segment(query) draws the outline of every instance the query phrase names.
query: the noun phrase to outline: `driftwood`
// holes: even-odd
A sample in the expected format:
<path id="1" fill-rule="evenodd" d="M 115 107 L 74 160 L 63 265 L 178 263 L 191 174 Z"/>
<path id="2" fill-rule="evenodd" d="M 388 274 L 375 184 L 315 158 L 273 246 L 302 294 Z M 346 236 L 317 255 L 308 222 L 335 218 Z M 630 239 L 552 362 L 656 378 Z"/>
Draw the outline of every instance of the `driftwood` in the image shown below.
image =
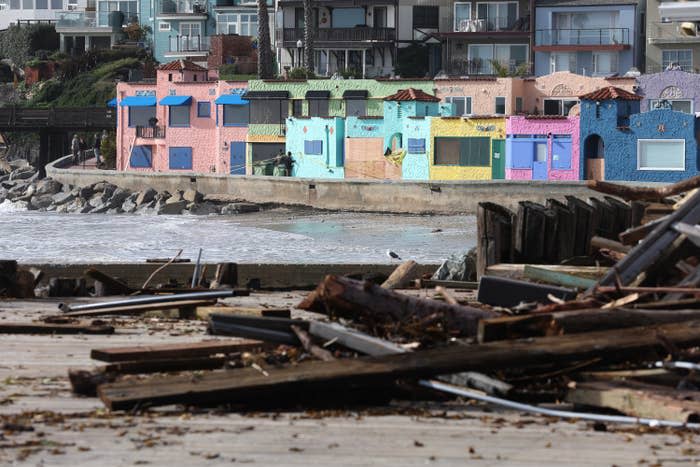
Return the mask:
<path id="1" fill-rule="evenodd" d="M 437 316 L 444 326 L 445 331 L 453 335 L 472 336 L 476 334 L 478 320 L 498 315 L 493 312 L 470 307 L 450 305 L 439 301 L 419 298 L 398 293 L 370 283 L 332 275 L 326 277 L 316 290 L 297 306 L 297 308 L 348 318 L 363 319 L 376 323 L 407 323 Z"/>
<path id="2" fill-rule="evenodd" d="M 700 345 L 700 320 L 676 324 L 589 333 L 567 336 L 547 337 L 511 342 L 499 342 L 468 346 L 456 346 L 375 358 L 362 358 L 329 362 L 313 361 L 282 369 L 267 368 L 266 375 L 252 368 L 203 374 L 194 381 L 191 376 L 173 376 L 155 377 L 139 381 L 122 382 L 100 385 L 97 393 L 110 410 L 128 410 L 138 406 L 150 405 L 223 403 L 251 405 L 257 403 L 278 406 L 295 402 L 304 395 L 326 396 L 334 391 L 351 393 L 361 388 L 385 388 L 398 378 L 426 377 L 463 371 L 496 370 L 516 367 L 523 368 L 564 365 L 596 358 L 608 361 L 621 361 L 633 355 L 637 360 L 657 350 L 662 356 L 667 353 L 658 336 L 664 335 L 664 342 L 680 349 Z M 659 355 L 651 355 L 647 358 L 657 359 Z"/>
<path id="3" fill-rule="evenodd" d="M 112 326 L 101 324 L 56 324 L 23 322 L 19 323 L 4 322 L 0 322 L 0 334 L 113 334 L 115 330 Z"/>
<path id="4" fill-rule="evenodd" d="M 149 361 L 165 359 L 186 359 L 196 357 L 207 357 L 212 355 L 251 351 L 268 347 L 264 342 L 247 340 L 233 342 L 229 340 L 212 340 L 196 343 L 155 345 L 151 346 L 120 347 L 99 349 L 93 349 L 90 355 L 92 359 L 108 362 L 141 361 Z"/>
<path id="5" fill-rule="evenodd" d="M 389 289 L 398 289 L 405 288 L 414 280 L 418 277 L 417 264 L 414 260 L 408 260 L 398 266 L 381 286 L 381 287 Z"/>
<path id="6" fill-rule="evenodd" d="M 296 325 L 292 325 L 291 328 L 298 338 L 306 352 L 323 361 L 331 361 L 336 360 L 330 352 L 314 344 L 311 337 L 307 331 Z"/>
<path id="7" fill-rule="evenodd" d="M 587 181 L 587 187 L 593 190 L 603 193 L 615 196 L 631 201 L 658 201 L 668 197 L 684 193 L 700 187 L 700 176 L 696 176 L 667 186 L 656 188 L 630 186 L 595 180 L 591 180 Z"/>

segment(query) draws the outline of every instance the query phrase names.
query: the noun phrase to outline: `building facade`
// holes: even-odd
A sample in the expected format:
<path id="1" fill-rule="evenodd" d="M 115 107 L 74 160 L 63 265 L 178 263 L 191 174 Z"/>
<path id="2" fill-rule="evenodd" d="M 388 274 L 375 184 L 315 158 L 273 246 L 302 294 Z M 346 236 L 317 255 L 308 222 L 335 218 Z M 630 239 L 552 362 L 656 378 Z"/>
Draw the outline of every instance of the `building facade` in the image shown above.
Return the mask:
<path id="1" fill-rule="evenodd" d="M 85 8 L 87 0 L 0 0 L 0 30 L 6 29 L 19 21 L 24 22 L 55 22 L 57 13 L 68 9 L 81 10 Z"/>
<path id="2" fill-rule="evenodd" d="M 561 0 L 541 0 L 537 2 L 535 14 L 535 74 L 539 76 L 560 71 L 566 71 L 589 76 L 602 76 L 623 75 L 634 68 L 638 69 L 642 66 L 645 39 L 642 21 L 645 2 L 618 0 L 589 0 L 583 1 Z"/>
<path id="3" fill-rule="evenodd" d="M 678 69 L 688 72 L 697 72 L 700 68 L 700 32 L 695 21 L 700 20 L 700 10 L 695 2 L 684 2 L 653 0 L 647 0 L 646 33 L 647 37 L 646 54 L 646 73 L 656 73 L 669 69 Z"/>
<path id="4" fill-rule="evenodd" d="M 641 75 L 637 80 L 638 84 L 638 94 L 642 96 L 641 108 L 643 112 L 657 108 L 669 106 L 674 110 L 691 114 L 695 113 L 696 109 L 700 109 L 700 74 L 676 70 L 670 70 L 657 73 Z"/>

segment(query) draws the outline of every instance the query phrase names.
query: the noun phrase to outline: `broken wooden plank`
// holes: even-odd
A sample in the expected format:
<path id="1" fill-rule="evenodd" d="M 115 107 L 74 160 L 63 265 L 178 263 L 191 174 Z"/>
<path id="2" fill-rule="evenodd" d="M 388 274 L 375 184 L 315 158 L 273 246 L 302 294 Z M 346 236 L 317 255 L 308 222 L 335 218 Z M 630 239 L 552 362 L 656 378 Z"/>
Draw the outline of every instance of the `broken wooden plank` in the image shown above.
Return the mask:
<path id="1" fill-rule="evenodd" d="M 105 273 L 94 268 L 90 268 L 85 271 L 85 275 L 90 278 L 101 283 L 104 289 L 102 294 L 99 296 L 116 295 L 129 295 L 137 291 L 124 282 L 112 277 Z"/>
<path id="2" fill-rule="evenodd" d="M 690 225 L 686 223 L 681 222 L 675 223 L 672 227 L 678 232 L 685 235 L 692 243 L 698 247 L 700 247 L 700 227 L 697 225 Z"/>
<path id="3" fill-rule="evenodd" d="M 665 350 L 658 336 L 663 335 L 666 342 L 682 348 L 700 345 L 700 320 L 685 323 L 532 339 L 482 344 L 465 347 L 460 345 L 417 352 L 330 362 L 312 361 L 285 368 L 266 368 L 266 376 L 255 369 L 247 369 L 205 373 L 193 381 L 191 376 L 172 376 L 152 377 L 144 380 L 103 384 L 98 389 L 100 398 L 110 410 L 127 410 L 138 407 L 174 404 L 240 404 L 250 407 L 254 404 L 273 406 L 292 403 L 304 396 L 322 395 L 334 391 L 352 392 L 364 387 L 385 387 L 398 378 L 423 377 L 465 371 L 496 370 L 515 367 L 526 368 L 535 365 L 561 365 L 596 358 L 608 361 L 619 361 L 632 357 L 639 359 L 649 351 L 656 350 L 663 354 Z"/>
<path id="4" fill-rule="evenodd" d="M 88 317 L 112 315 L 127 315 L 140 314 L 152 311 L 167 310 L 177 310 L 202 306 L 212 305 L 216 303 L 216 300 L 182 300 L 184 301 L 163 302 L 150 304 L 136 305 L 131 305 L 119 307 L 115 307 L 93 310 L 63 312 L 60 316 L 69 317 Z"/>
<path id="5" fill-rule="evenodd" d="M 334 361 L 335 359 L 331 352 L 314 344 L 311 337 L 307 331 L 296 325 L 292 325 L 291 328 L 301 343 L 306 352 L 323 361 Z"/>
<path id="6" fill-rule="evenodd" d="M 461 373 L 455 373 L 447 375 L 440 375 L 435 379 L 454 385 L 470 387 L 480 390 L 488 394 L 500 396 L 505 396 L 509 394 L 513 388 L 512 385 L 486 375 L 482 373 L 472 372 L 463 372 Z"/>
<path id="7" fill-rule="evenodd" d="M 616 381 L 576 383 L 574 388 L 569 390 L 566 397 L 567 401 L 575 404 L 614 409 L 631 416 L 655 419 L 671 420 L 685 423 L 696 421 L 700 415 L 700 393 L 693 391 L 682 390 L 632 381 Z"/>
<path id="8" fill-rule="evenodd" d="M 228 306 L 198 306 L 195 311 L 195 318 L 201 320 L 207 320 L 212 313 L 217 313 L 263 317 L 269 317 L 290 318 L 291 314 L 291 310 L 282 308 L 258 308 L 250 307 Z"/>
<path id="9" fill-rule="evenodd" d="M 328 341 L 334 341 L 341 345 L 366 355 L 375 356 L 381 356 L 407 352 L 404 348 L 389 341 L 371 336 L 367 334 L 348 328 L 337 323 L 330 323 L 315 321 L 311 321 L 309 325 L 309 333 L 315 336 Z"/>
<path id="10" fill-rule="evenodd" d="M 470 336 L 476 334 L 478 319 L 495 316 L 494 312 L 471 307 L 450 305 L 439 301 L 419 298 L 384 289 L 374 284 L 353 280 L 346 277 L 327 276 L 314 292 L 298 305 L 296 308 L 349 318 L 365 317 L 374 322 L 404 323 L 437 315 L 444 324 L 447 332 L 454 335 Z"/>
<path id="11" fill-rule="evenodd" d="M 583 289 L 589 288 L 597 282 L 591 279 L 583 278 L 568 274 L 554 271 L 539 267 L 530 265 L 525 265 L 524 270 L 524 275 L 526 278 L 562 286 Z"/>
<path id="12" fill-rule="evenodd" d="M 681 194 L 694 189 L 700 187 L 700 176 L 696 176 L 665 186 L 656 188 L 617 184 L 598 180 L 588 180 L 586 184 L 588 188 L 603 193 L 621 198 L 630 201 L 634 200 L 643 201 L 660 201 L 667 197 Z"/>
<path id="13" fill-rule="evenodd" d="M 168 359 L 184 359 L 196 357 L 205 357 L 217 354 L 227 354 L 239 352 L 252 351 L 270 346 L 261 341 L 245 340 L 228 340 L 218 339 L 192 343 L 121 347 L 93 349 L 90 355 L 92 359 L 108 362 L 141 361 Z"/>
<path id="14" fill-rule="evenodd" d="M 494 306 L 509 307 L 515 306 L 522 302 L 537 302 L 548 303 L 552 301 L 547 298 L 551 295 L 562 300 L 570 300 L 576 297 L 576 291 L 569 288 L 557 287 L 548 285 L 536 284 L 529 282 L 490 276 L 482 276 L 479 285 L 477 300 L 481 303 Z"/>
<path id="15" fill-rule="evenodd" d="M 113 326 L 108 325 L 78 324 L 56 324 L 42 323 L 20 322 L 0 322 L 0 334 L 113 334 L 115 330 Z"/>
<path id="16" fill-rule="evenodd" d="M 477 277 L 483 275 L 489 265 L 501 263 L 510 263 L 513 259 L 513 248 L 512 235 L 514 215 L 511 211 L 502 206 L 488 202 L 478 203 L 477 214 L 477 241 L 478 245 L 477 260 Z"/>
<path id="17" fill-rule="evenodd" d="M 417 263 L 411 259 L 403 263 L 396 268 L 381 286 L 381 287 L 389 289 L 398 289 L 405 288 L 414 280 L 418 277 L 419 273 Z"/>
<path id="18" fill-rule="evenodd" d="M 219 369 L 224 367 L 226 363 L 229 359 L 224 356 L 215 354 L 210 356 L 172 359 L 163 359 L 128 361 L 117 362 L 105 365 L 100 370 L 104 372 L 122 374 L 142 374 L 162 372 L 190 371 Z"/>
<path id="19" fill-rule="evenodd" d="M 600 278 L 607 271 L 607 267 L 586 266 L 550 265 L 537 265 L 537 267 L 548 271 L 572 275 L 578 277 L 596 280 Z M 489 266 L 487 270 L 486 275 L 520 280 L 525 279 L 524 271 L 526 264 L 503 264 Z"/>
<path id="20" fill-rule="evenodd" d="M 239 337 L 255 339 L 289 345 L 300 345 L 300 342 L 290 326 L 296 325 L 306 330 L 309 326 L 308 321 L 279 318 L 270 318 L 214 313 L 209 316 L 209 333 L 216 335 L 229 335 Z"/>
<path id="21" fill-rule="evenodd" d="M 625 245 L 612 239 L 595 236 L 591 239 L 591 247 L 594 249 L 607 249 L 618 252 L 625 253 L 629 252 L 632 248 L 628 245 Z"/>
<path id="22" fill-rule="evenodd" d="M 636 245 L 639 241 L 643 239 L 665 220 L 667 216 L 657 219 L 651 222 L 627 229 L 619 234 L 618 237 L 620 241 L 623 245 Z"/>
<path id="23" fill-rule="evenodd" d="M 503 317 L 482 320 L 479 324 L 479 329 L 477 337 L 479 342 L 489 342 L 499 340 L 558 335 L 564 335 L 590 332 L 598 330 L 614 329 L 675 323 L 700 319 L 700 310 L 652 310 L 619 308 L 610 310 L 596 309 L 588 309 L 556 312 L 552 313 L 539 313 L 521 316 Z"/>
<path id="24" fill-rule="evenodd" d="M 433 288 L 438 286 L 450 289 L 475 290 L 478 288 L 478 282 L 466 281 L 438 280 L 426 279 L 420 279 L 415 281 L 418 288 Z"/>

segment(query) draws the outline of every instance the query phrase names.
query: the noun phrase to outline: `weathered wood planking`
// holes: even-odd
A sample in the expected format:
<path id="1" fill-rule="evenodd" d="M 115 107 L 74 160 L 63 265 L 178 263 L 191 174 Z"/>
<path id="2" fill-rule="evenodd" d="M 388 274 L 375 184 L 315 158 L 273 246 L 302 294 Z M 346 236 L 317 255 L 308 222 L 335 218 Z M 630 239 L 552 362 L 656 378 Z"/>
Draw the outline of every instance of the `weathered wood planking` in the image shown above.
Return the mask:
<path id="1" fill-rule="evenodd" d="M 187 358 L 212 355 L 221 353 L 225 354 L 230 353 L 247 351 L 261 348 L 269 345 L 260 341 L 244 340 L 225 340 L 221 339 L 192 343 L 139 346 L 93 349 L 90 355 L 92 359 L 108 362 L 133 361 L 142 361 L 149 360 Z"/>

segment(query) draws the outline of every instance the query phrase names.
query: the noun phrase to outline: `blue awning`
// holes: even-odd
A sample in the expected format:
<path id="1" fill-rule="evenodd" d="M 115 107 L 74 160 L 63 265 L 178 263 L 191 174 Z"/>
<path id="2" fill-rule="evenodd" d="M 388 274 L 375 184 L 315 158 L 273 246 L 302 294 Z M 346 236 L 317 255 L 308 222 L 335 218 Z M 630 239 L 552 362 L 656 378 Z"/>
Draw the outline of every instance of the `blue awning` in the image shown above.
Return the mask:
<path id="1" fill-rule="evenodd" d="M 245 105 L 249 104 L 249 101 L 242 99 L 241 95 L 235 94 L 228 94 L 219 96 L 215 101 L 215 104 L 220 105 Z"/>
<path id="2" fill-rule="evenodd" d="M 192 96 L 184 96 L 170 95 L 172 96 L 167 96 L 160 100 L 160 105 L 169 106 L 178 106 L 189 105 L 192 99 Z"/>
<path id="3" fill-rule="evenodd" d="M 117 100 L 118 99 L 114 98 L 106 102 L 107 107 L 117 107 Z"/>
<path id="4" fill-rule="evenodd" d="M 155 96 L 127 96 L 122 99 L 119 106 L 140 107 L 147 107 L 156 106 L 157 101 Z"/>

